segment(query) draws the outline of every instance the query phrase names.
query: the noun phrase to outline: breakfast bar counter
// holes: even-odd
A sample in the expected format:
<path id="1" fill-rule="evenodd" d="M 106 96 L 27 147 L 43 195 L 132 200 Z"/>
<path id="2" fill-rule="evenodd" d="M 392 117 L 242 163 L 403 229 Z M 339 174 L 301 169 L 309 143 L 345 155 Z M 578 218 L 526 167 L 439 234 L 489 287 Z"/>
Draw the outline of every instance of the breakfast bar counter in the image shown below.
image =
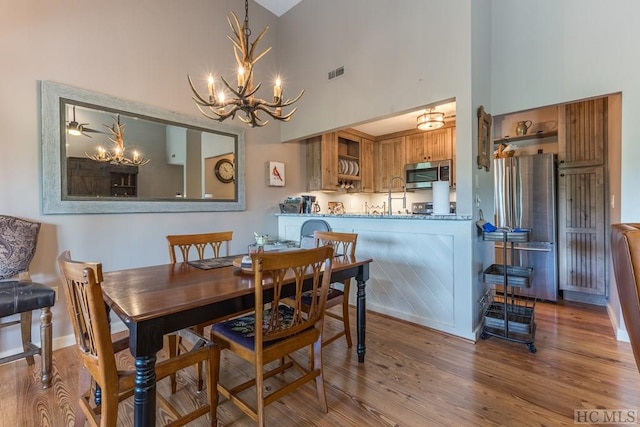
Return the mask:
<path id="1" fill-rule="evenodd" d="M 370 278 L 367 284 L 367 309 L 469 339 L 476 340 L 474 317 L 479 310 L 478 296 L 479 292 L 473 289 L 472 266 L 472 240 L 477 232 L 471 215 L 382 215 L 348 214 L 334 215 L 317 213 L 313 214 L 278 214 L 278 239 L 299 241 L 301 224 L 310 219 L 322 219 L 329 223 L 333 231 L 358 233 L 356 255 L 373 259 L 370 270 Z M 355 294 L 351 294 L 350 303 L 355 305 Z"/>
<path id="2" fill-rule="evenodd" d="M 394 214 L 392 215 L 384 214 L 346 213 L 342 214 L 324 214 L 320 213 L 308 214 L 303 214 L 281 213 L 276 216 L 289 217 L 302 217 L 306 219 L 315 218 L 320 218 L 325 220 L 343 218 L 365 219 L 382 220 L 438 220 L 461 221 L 470 221 L 473 217 L 470 215 L 444 214 L 433 214 L 429 215 L 415 214 Z"/>

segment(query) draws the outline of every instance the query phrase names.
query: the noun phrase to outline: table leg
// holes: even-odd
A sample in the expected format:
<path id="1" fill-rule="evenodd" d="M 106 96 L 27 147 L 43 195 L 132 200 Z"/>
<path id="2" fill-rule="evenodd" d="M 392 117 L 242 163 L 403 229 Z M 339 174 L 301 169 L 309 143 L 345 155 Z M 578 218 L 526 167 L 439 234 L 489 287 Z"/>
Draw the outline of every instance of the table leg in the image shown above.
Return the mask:
<path id="1" fill-rule="evenodd" d="M 156 356 L 154 354 L 150 356 L 139 356 L 135 358 L 136 375 L 134 393 L 134 426 L 140 427 L 147 426 L 155 426 L 156 410 L 155 412 L 156 386 L 156 377 L 155 370 Z"/>
<path id="2" fill-rule="evenodd" d="M 365 344 L 366 328 L 366 306 L 365 285 L 365 281 L 358 278 L 357 281 L 357 345 L 358 363 L 364 363 L 366 348 Z"/>
<path id="3" fill-rule="evenodd" d="M 357 282 L 357 345 L 358 363 L 364 363 L 364 361 L 366 350 L 365 342 L 366 334 L 366 299 L 365 288 L 366 282 L 369 278 L 369 264 L 367 263 L 359 267 L 359 268 L 355 278 Z"/>
<path id="4" fill-rule="evenodd" d="M 52 314 L 49 306 L 41 309 L 40 321 L 41 323 L 40 327 L 41 345 L 41 378 L 42 388 L 45 389 L 50 387 L 52 379 L 51 370 L 52 372 Z"/>

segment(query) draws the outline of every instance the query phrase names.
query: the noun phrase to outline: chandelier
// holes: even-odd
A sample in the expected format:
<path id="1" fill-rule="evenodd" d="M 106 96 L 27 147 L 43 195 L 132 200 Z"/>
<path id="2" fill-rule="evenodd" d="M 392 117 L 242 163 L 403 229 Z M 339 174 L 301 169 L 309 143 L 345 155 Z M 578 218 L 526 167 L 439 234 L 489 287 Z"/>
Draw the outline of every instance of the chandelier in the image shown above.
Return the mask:
<path id="1" fill-rule="evenodd" d="M 188 75 L 189 84 L 193 92 L 193 99 L 201 113 L 208 118 L 221 122 L 230 117 L 235 118 L 237 112 L 243 112 L 247 117 L 238 116 L 240 120 L 252 127 L 261 127 L 267 124 L 269 120 L 263 121 L 257 114 L 261 111 L 275 119 L 285 122 L 289 121 L 297 109 L 295 108 L 287 114 L 283 114 L 282 109 L 291 105 L 299 100 L 303 94 L 304 90 L 293 100 L 283 98 L 283 90 L 280 78 L 277 78 L 273 88 L 273 101 L 267 101 L 254 96 L 261 86 L 261 82 L 253 87 L 253 73 L 255 63 L 271 50 L 271 46 L 254 58 L 255 48 L 268 29 L 267 26 L 252 43 L 248 42 L 251 32 L 249 27 L 248 6 L 248 0 L 245 0 L 245 20 L 241 26 L 235 13 L 231 12 L 235 27 L 231 21 L 231 17 L 226 17 L 233 34 L 227 36 L 233 45 L 234 53 L 238 67 L 237 78 L 237 88 L 232 87 L 221 75 L 221 81 L 232 96 L 227 96 L 224 88 L 217 93 L 214 77 L 210 73 L 207 84 L 208 96 L 203 96 L 196 90 L 190 76 Z"/>
<path id="2" fill-rule="evenodd" d="M 95 161 L 104 162 L 109 162 L 110 164 L 119 165 L 143 166 L 150 162 L 150 160 L 146 159 L 135 150 L 133 152 L 133 156 L 130 158 L 126 156 L 123 135 L 125 125 L 120 123 L 120 115 L 116 115 L 118 119 L 114 118 L 114 126 L 103 125 L 109 129 L 109 130 L 113 136 L 108 138 L 113 144 L 112 150 L 107 150 L 101 147 L 97 147 L 97 153 L 91 155 L 84 153 L 87 157 Z"/>
<path id="3" fill-rule="evenodd" d="M 433 108 L 430 108 L 429 111 L 422 114 L 417 117 L 417 129 L 422 130 L 432 130 L 437 129 L 444 126 L 444 113 L 440 112 L 436 112 Z"/>

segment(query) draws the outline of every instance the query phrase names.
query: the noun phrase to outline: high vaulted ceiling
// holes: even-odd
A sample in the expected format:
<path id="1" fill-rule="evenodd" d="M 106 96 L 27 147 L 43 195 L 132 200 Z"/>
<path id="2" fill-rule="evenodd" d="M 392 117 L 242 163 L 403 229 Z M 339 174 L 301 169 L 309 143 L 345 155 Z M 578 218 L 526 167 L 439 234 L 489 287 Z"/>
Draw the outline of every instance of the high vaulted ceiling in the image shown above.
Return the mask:
<path id="1" fill-rule="evenodd" d="M 426 111 L 425 107 L 421 109 L 387 118 L 382 119 L 356 125 L 353 128 L 374 136 L 378 136 L 415 128 L 417 116 Z M 254 0 L 259 4 L 279 17 L 298 4 L 302 0 Z M 455 102 L 446 102 L 439 105 L 430 105 L 434 110 L 445 114 L 445 121 L 455 120 L 456 112 L 456 106 Z"/>

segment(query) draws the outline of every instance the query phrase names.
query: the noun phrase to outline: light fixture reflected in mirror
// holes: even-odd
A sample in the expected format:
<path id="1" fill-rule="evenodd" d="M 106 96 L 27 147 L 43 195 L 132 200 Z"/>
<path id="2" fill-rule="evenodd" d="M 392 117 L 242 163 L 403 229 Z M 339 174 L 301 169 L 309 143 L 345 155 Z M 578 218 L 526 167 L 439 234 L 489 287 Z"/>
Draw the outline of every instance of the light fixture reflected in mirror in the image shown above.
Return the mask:
<path id="1" fill-rule="evenodd" d="M 125 155 L 126 148 L 124 144 L 124 129 L 125 125 L 120 123 L 120 116 L 118 113 L 117 118 L 114 118 L 114 124 L 110 127 L 106 125 L 113 137 L 109 137 L 109 139 L 113 144 L 112 149 L 105 149 L 100 146 L 97 149 L 97 153 L 90 155 L 85 153 L 87 157 L 95 161 L 104 162 L 109 162 L 110 164 L 121 165 L 143 166 L 149 163 L 150 159 L 146 159 L 136 150 L 133 151 L 133 156 L 130 158 Z"/>
<path id="2" fill-rule="evenodd" d="M 88 133 L 92 132 L 95 133 L 102 133 L 102 132 L 86 127 L 90 123 L 79 123 L 76 119 L 76 109 L 75 104 L 72 109 L 72 120 L 68 121 L 67 128 L 67 134 L 74 136 L 79 136 L 83 135 L 90 138 L 92 137 Z"/>
<path id="3" fill-rule="evenodd" d="M 422 130 L 432 130 L 437 129 L 444 126 L 444 113 L 435 111 L 431 108 L 426 112 L 422 114 L 417 117 L 417 129 Z"/>
<path id="4" fill-rule="evenodd" d="M 71 124 L 70 122 L 67 128 L 68 133 L 73 136 L 80 136 L 82 133 L 80 129 L 79 124 L 76 122 L 72 122 Z"/>

